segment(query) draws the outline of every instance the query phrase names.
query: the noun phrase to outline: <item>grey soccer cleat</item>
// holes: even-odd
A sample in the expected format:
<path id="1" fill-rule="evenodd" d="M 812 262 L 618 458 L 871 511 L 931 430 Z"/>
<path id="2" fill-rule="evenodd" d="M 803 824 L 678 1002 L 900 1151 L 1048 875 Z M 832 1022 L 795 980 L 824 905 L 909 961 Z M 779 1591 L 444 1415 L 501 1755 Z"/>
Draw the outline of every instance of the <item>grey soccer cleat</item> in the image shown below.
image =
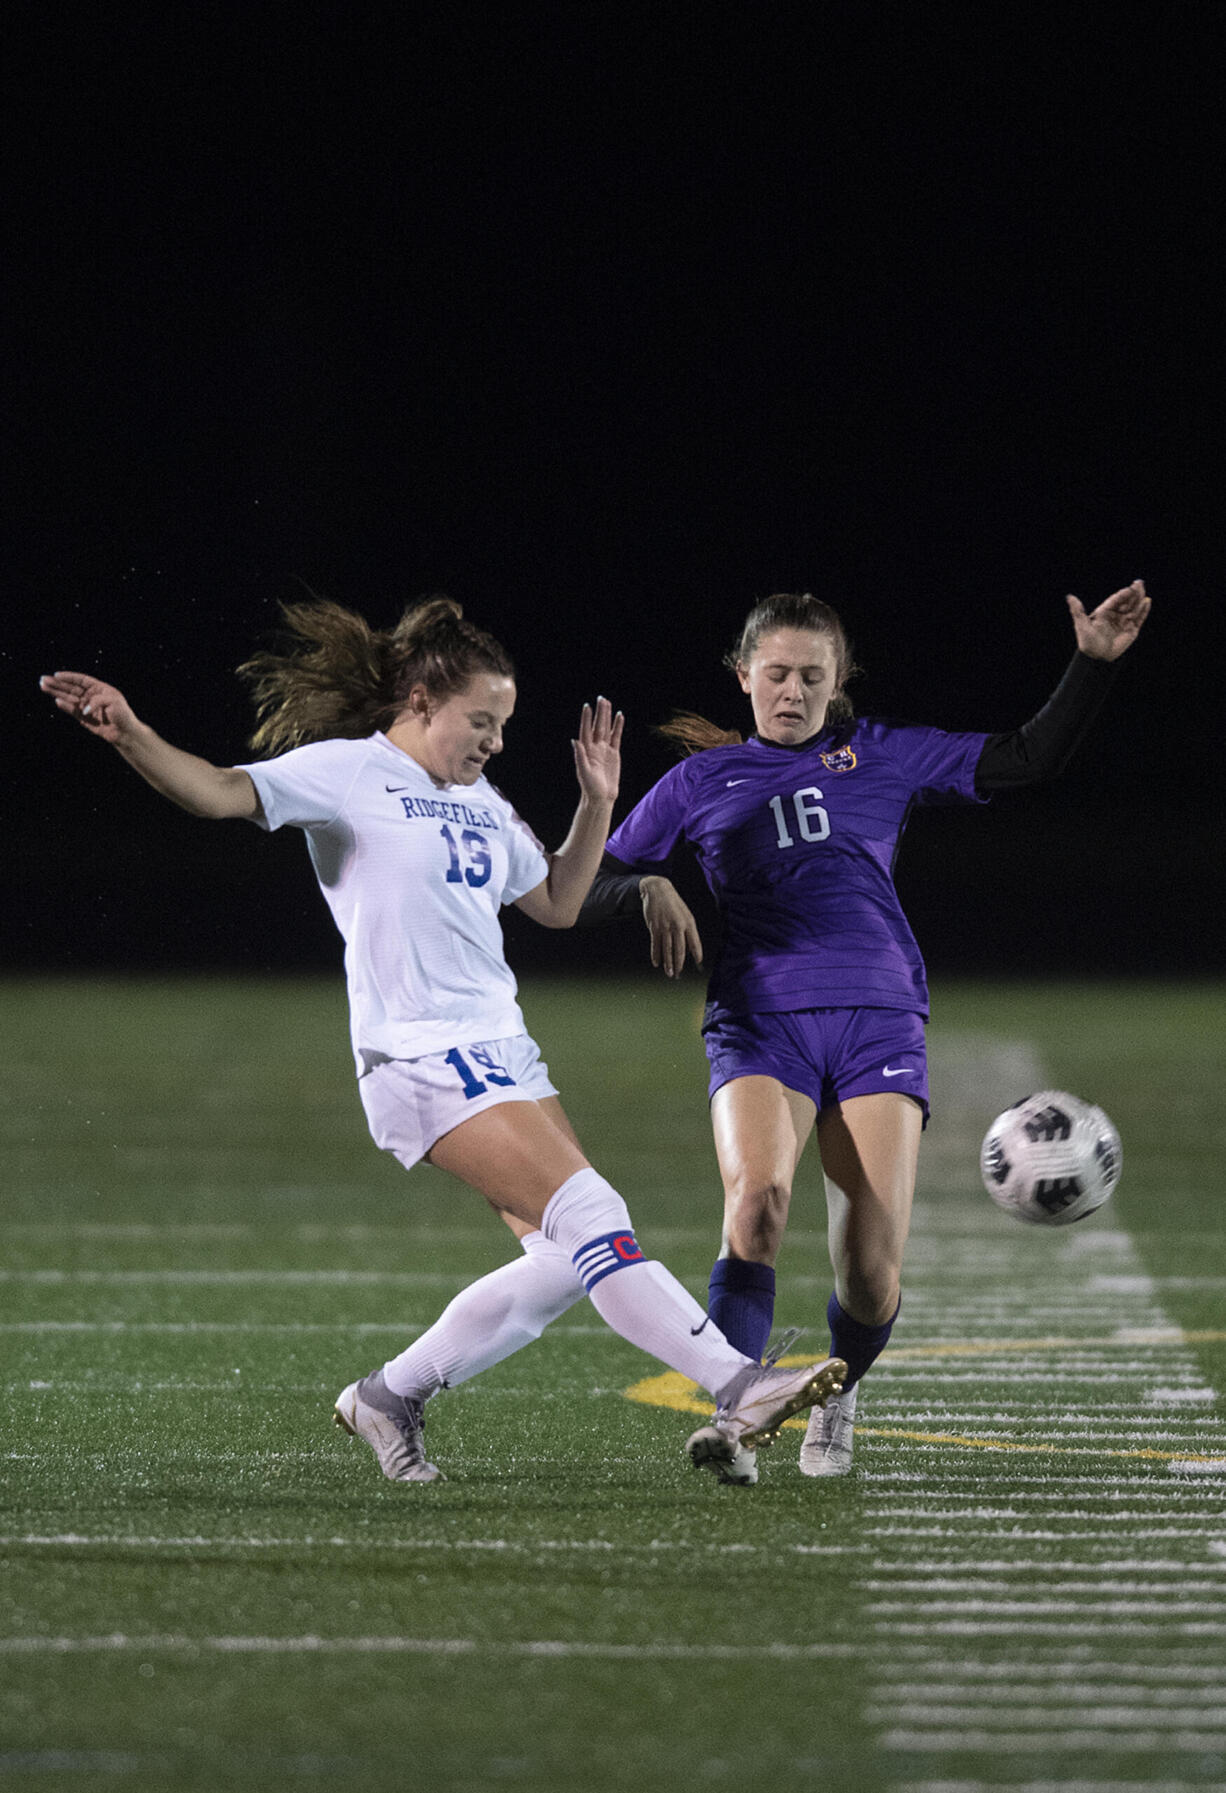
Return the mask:
<path id="1" fill-rule="evenodd" d="M 859 1383 L 844 1393 L 832 1397 L 820 1411 L 814 1411 L 811 1415 L 805 1439 L 800 1449 L 799 1466 L 801 1473 L 810 1477 L 832 1477 L 846 1475 L 851 1471 L 854 1439 L 854 1420 Z"/>
<path id="2" fill-rule="evenodd" d="M 352 1435 L 363 1439 L 374 1451 L 384 1475 L 393 1481 L 422 1483 L 445 1479 L 440 1469 L 426 1458 L 423 1435 L 423 1403 L 394 1393 L 387 1388 L 380 1370 L 348 1386 L 335 1401 L 334 1422 Z"/>
<path id="3" fill-rule="evenodd" d="M 837 1357 L 796 1369 L 747 1365 L 721 1392 L 715 1420 L 692 1434 L 685 1447 L 693 1466 L 709 1468 L 722 1480 L 750 1486 L 757 1478 L 755 1450 L 772 1442 L 787 1419 L 815 1405 L 821 1406 L 841 1389 L 847 1366 Z"/>

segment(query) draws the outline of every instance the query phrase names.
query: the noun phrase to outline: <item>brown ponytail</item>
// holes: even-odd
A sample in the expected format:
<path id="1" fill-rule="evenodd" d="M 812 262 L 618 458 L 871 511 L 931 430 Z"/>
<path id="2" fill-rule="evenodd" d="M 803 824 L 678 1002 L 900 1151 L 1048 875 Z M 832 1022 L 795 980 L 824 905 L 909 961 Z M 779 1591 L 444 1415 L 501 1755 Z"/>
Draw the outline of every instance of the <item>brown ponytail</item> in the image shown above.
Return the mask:
<path id="1" fill-rule="evenodd" d="M 287 651 L 260 650 L 238 668 L 239 675 L 250 687 L 258 721 L 250 743 L 255 752 L 271 756 L 309 742 L 332 738 L 361 738 L 390 725 L 406 706 L 411 687 L 421 683 L 432 697 L 443 699 L 464 688 L 476 673 L 487 670 L 513 679 L 515 670 L 508 654 L 492 636 L 465 620 L 459 603 L 438 595 L 409 607 L 390 631 L 375 630 L 359 615 L 323 598 L 283 605 L 282 616 L 291 640 Z"/>
<path id="2" fill-rule="evenodd" d="M 741 744 L 745 737 L 737 730 L 724 730 L 696 713 L 687 711 L 676 711 L 667 723 L 655 727 L 653 732 L 679 745 L 687 755 L 696 753 L 715 747 Z"/>

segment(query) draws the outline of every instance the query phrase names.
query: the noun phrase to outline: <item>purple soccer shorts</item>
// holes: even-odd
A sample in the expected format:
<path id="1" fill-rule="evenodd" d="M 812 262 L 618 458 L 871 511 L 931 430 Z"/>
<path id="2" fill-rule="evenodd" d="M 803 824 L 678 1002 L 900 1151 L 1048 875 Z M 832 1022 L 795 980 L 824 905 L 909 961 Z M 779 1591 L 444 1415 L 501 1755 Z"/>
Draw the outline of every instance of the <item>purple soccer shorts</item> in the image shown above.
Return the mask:
<path id="1" fill-rule="evenodd" d="M 908 1011 L 869 1007 L 861 1008 L 822 1008 L 740 1015 L 709 1011 L 704 1027 L 704 1039 L 710 1067 L 709 1097 L 733 1079 L 754 1075 L 768 1076 L 811 1099 L 819 1112 L 851 1097 L 888 1091 L 901 1092 L 919 1101 L 927 1124 L 929 1099 L 924 1022 L 920 1015 Z"/>

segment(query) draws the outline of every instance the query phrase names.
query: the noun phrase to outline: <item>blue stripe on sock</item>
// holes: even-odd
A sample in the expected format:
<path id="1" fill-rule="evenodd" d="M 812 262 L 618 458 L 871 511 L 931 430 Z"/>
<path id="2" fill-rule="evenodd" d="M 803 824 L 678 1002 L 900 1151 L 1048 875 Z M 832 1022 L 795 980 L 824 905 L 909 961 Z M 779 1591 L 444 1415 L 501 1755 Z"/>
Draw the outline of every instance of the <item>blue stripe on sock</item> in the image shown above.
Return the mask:
<path id="1" fill-rule="evenodd" d="M 633 1264 L 645 1262 L 644 1255 L 632 1232 L 623 1230 L 599 1236 L 588 1242 L 573 1254 L 573 1263 L 588 1292 L 606 1277 Z"/>

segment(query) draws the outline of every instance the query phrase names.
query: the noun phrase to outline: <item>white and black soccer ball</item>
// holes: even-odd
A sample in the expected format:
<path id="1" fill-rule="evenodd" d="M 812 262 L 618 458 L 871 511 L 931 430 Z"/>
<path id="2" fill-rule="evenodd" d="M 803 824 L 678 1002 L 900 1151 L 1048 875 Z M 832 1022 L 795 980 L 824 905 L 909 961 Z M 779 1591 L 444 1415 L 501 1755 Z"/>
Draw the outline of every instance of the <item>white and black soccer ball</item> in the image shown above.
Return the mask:
<path id="1" fill-rule="evenodd" d="M 980 1167 L 986 1191 L 1000 1207 L 1021 1221 L 1052 1226 L 1063 1226 L 1089 1216 L 1106 1202 L 1118 1183 L 1123 1161 L 1119 1132 L 1102 1109 L 1062 1090 L 1044 1090 L 1026 1097 L 1001 1113 L 988 1129 L 981 1148 Z"/>

